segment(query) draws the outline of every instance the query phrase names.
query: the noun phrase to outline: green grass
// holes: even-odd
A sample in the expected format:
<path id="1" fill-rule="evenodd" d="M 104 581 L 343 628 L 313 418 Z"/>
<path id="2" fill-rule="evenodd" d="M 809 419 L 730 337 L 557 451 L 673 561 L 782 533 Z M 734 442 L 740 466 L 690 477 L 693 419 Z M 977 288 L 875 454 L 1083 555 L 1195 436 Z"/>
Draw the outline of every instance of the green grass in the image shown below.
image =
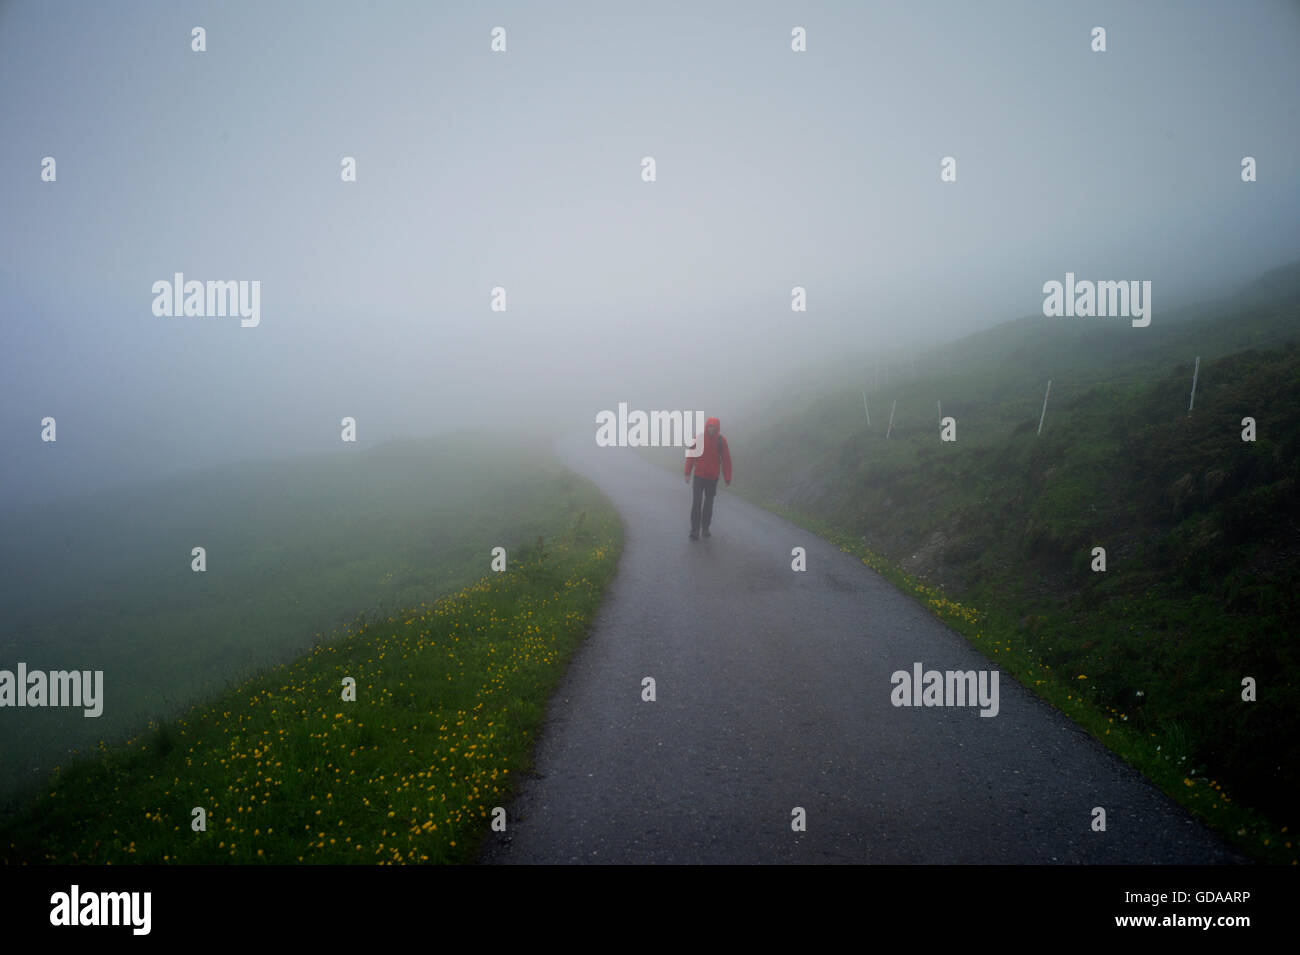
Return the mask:
<path id="1" fill-rule="evenodd" d="M 514 779 L 527 769 L 531 745 L 565 661 L 584 635 L 616 567 L 622 537 L 617 515 L 588 482 L 564 477 L 564 504 L 544 517 L 553 533 L 511 553 L 505 573 L 490 574 L 450 597 L 373 617 L 289 663 L 255 676 L 174 719 L 152 724 L 144 735 L 58 770 L 38 798 L 0 828 L 0 853 L 6 863 L 437 863 L 470 861 L 488 829 L 494 807 L 507 807 Z M 190 824 L 195 806 L 207 810 L 207 831 L 195 832 Z M 341 700 L 345 676 L 356 680 L 356 702 Z"/>
<path id="2" fill-rule="evenodd" d="M 461 435 L 435 440 L 397 442 L 307 459 L 248 464 L 95 495 L 34 514 L 0 519 L 0 599 L 7 611 L 0 639 L 0 667 L 25 661 L 30 669 L 103 669 L 105 712 L 88 720 L 77 709 L 6 709 L 0 745 L 0 800 L 7 804 L 31 794 L 56 764 L 67 762 L 69 750 L 86 751 L 133 736 L 148 720 L 173 717 L 183 705 L 304 652 L 323 636 L 347 630 L 360 616 L 430 601 L 464 587 L 488 572 L 491 547 L 509 548 L 553 531 L 549 515 L 569 506 L 575 487 L 545 449 L 522 435 Z M 207 548 L 207 572 L 191 571 L 191 549 L 198 544 Z"/>

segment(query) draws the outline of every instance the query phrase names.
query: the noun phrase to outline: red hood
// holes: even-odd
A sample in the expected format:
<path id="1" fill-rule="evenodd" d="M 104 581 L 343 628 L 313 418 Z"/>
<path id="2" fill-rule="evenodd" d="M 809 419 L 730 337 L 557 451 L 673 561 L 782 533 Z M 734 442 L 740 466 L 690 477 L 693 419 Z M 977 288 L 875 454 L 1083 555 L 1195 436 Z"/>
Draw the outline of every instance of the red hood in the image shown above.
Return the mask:
<path id="1" fill-rule="evenodd" d="M 730 484 L 732 477 L 732 463 L 727 441 L 720 433 L 720 419 L 716 417 L 706 418 L 704 431 L 693 440 L 687 452 L 684 468 L 684 473 L 688 478 L 693 471 L 698 479 L 715 481 L 720 477 Z M 711 437 L 708 432 L 710 427 L 716 429 Z"/>

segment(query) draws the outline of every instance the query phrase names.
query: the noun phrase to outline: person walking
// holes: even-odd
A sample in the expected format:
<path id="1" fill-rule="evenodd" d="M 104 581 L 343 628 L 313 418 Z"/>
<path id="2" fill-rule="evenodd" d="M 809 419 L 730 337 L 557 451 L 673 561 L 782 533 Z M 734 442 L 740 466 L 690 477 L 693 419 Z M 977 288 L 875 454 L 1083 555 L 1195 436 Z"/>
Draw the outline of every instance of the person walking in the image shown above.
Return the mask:
<path id="1" fill-rule="evenodd" d="M 730 484 L 732 476 L 732 463 L 727 442 L 720 432 L 720 420 L 716 417 L 709 417 L 706 422 L 704 433 L 696 437 L 689 446 L 685 464 L 685 483 L 691 484 L 694 469 L 693 498 L 689 539 L 693 541 L 699 539 L 701 533 L 706 538 L 710 537 L 710 528 L 715 493 L 720 470 L 726 485 Z M 698 448 L 700 452 L 693 457 L 689 452 Z"/>

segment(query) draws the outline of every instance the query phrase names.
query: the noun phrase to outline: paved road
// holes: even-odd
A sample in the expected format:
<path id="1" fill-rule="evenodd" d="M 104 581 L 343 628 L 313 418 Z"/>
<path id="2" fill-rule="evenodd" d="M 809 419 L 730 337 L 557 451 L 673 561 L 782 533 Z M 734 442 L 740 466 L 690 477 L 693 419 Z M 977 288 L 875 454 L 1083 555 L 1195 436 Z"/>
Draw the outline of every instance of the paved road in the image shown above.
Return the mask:
<path id="1" fill-rule="evenodd" d="M 558 446 L 565 463 L 594 480 L 616 505 L 626 525 L 625 548 L 616 580 L 590 634 L 553 699 L 536 752 L 536 771 L 508 811 L 507 833 L 489 835 L 481 860 L 506 863 L 1204 863 L 1244 861 L 1172 802 L 1065 718 L 1002 673 L 997 717 L 981 717 L 975 707 L 894 707 L 890 701 L 893 671 L 997 669 L 953 631 L 856 559 L 812 535 L 719 489 L 711 540 L 688 541 L 690 492 L 682 480 L 642 460 L 634 450 L 597 448 L 588 436 Z M 807 548 L 808 572 L 791 571 L 791 548 Z M 1106 810 L 1107 832 L 1091 832 L 1092 808 Z M 656 680 L 656 702 L 642 701 L 642 679 Z M 792 831 L 795 806 L 806 811 L 806 832 Z"/>

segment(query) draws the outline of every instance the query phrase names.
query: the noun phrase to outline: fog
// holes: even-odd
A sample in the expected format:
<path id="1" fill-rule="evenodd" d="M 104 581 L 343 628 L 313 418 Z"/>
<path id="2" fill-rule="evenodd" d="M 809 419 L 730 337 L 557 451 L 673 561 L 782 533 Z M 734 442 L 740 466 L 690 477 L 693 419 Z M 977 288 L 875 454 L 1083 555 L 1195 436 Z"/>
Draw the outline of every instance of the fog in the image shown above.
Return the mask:
<path id="1" fill-rule="evenodd" d="M 823 362 L 918 348 L 1041 310 L 1045 281 L 1080 278 L 1152 281 L 1153 324 L 1173 309 L 1299 257 L 1300 9 L 1294 2 L 1184 3 L 635 4 L 11 3 L 0 5 L 0 407 L 2 507 L 19 509 L 71 493 L 241 460 L 372 447 L 389 438 L 488 428 L 591 429 L 602 408 L 702 410 L 728 422 L 781 381 L 815 379 Z M 156 315 L 154 284 L 188 280 L 259 282 L 259 319 Z M 1258 182 L 1242 183 L 1241 157 L 1257 159 Z M 357 444 L 339 441 L 344 416 L 357 420 Z M 807 312 L 791 311 L 793 287 L 807 289 Z M 956 158 L 956 182 L 940 181 L 942 158 Z M 57 419 L 57 442 L 40 440 L 44 417 Z M 791 51 L 793 28 L 806 28 L 807 52 Z M 1106 52 L 1090 49 L 1095 26 L 1106 28 Z M 191 50 L 193 27 L 206 30 L 206 52 Z M 356 182 L 341 180 L 343 158 L 355 158 Z M 490 49 L 496 26 L 505 28 L 506 52 Z M 56 160 L 56 181 L 42 181 L 45 156 Z M 655 182 L 643 181 L 643 156 L 655 159 Z M 496 287 L 506 289 L 506 310 L 491 308 Z"/>

